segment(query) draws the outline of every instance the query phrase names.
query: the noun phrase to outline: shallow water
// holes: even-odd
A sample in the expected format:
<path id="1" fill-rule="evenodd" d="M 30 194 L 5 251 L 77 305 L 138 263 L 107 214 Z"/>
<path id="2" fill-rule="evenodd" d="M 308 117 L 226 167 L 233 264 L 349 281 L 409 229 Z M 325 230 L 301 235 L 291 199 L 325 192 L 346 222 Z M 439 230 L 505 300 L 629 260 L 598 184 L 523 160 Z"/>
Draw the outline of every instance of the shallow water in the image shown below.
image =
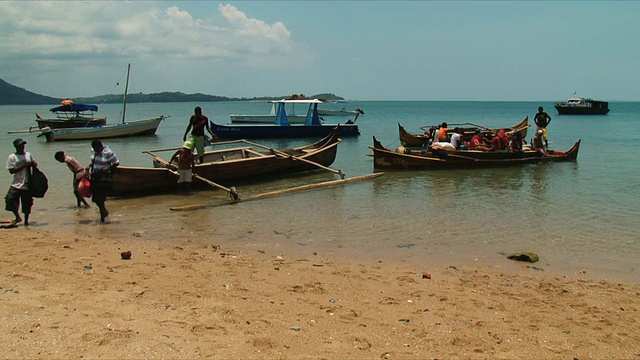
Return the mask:
<path id="1" fill-rule="evenodd" d="M 517 102 L 354 102 L 346 105 L 363 108 L 366 114 L 358 119 L 362 136 L 343 139 L 334 168 L 340 168 L 350 177 L 373 172 L 372 158 L 367 155 L 374 134 L 386 147 L 398 147 L 398 122 L 410 131 L 419 132 L 419 126 L 441 123 L 474 123 L 494 127 L 514 125 L 527 115 L 532 119 L 538 105 L 543 105 L 553 118 L 549 131 L 551 147 L 566 151 L 578 139 L 582 139 L 578 162 L 542 164 L 503 169 L 388 172 L 376 179 L 346 186 L 322 189 L 190 212 L 173 212 L 170 207 L 198 203 L 224 203 L 228 200 L 221 191 L 204 189 L 190 196 L 170 194 L 149 197 L 109 200 L 112 224 L 98 225 L 96 210 L 75 210 L 70 187 L 71 175 L 65 166 L 52 160 L 54 152 L 62 149 L 86 164 L 89 158 L 89 142 L 46 143 L 34 134 L 20 134 L 50 180 L 51 188 L 45 199 L 36 200 L 33 229 L 62 229 L 99 234 L 107 233 L 126 238 L 137 231 L 147 238 L 173 242 L 206 241 L 227 246 L 265 251 L 269 254 L 324 254 L 332 256 L 403 260 L 417 264 L 514 266 L 503 254 L 518 251 L 531 251 L 540 254 L 541 262 L 534 265 L 552 273 L 577 274 L 584 269 L 592 277 L 609 277 L 640 283 L 636 255 L 640 253 L 638 209 L 640 155 L 634 146 L 640 132 L 636 123 L 640 113 L 640 103 L 611 103 L 612 112 L 605 116 L 556 116 L 551 103 Z M 118 155 L 123 165 L 151 165 L 151 158 L 141 151 L 148 149 L 180 146 L 187 120 L 194 106 L 200 105 L 211 120 L 227 124 L 229 113 L 267 113 L 268 104 L 244 103 L 215 103 L 129 104 L 127 119 L 133 119 L 166 114 L 172 115 L 162 123 L 156 136 L 105 141 Z M 18 136 L 6 130 L 25 129 L 34 124 L 34 112 L 47 113 L 50 106 L 1 106 L 0 111 L 0 148 L 7 156 L 12 149 L 11 141 Z M 235 186 L 243 197 L 278 189 L 336 179 L 336 175 L 320 170 L 290 177 L 224 185 Z M 316 139 L 260 141 L 276 148 L 289 147 L 309 143 Z M 103 105 L 99 111 L 113 122 L 119 117 L 119 105 Z M 3 171 L 0 181 L 8 187 L 9 173 Z M 346 120 L 329 118 L 329 122 Z"/>

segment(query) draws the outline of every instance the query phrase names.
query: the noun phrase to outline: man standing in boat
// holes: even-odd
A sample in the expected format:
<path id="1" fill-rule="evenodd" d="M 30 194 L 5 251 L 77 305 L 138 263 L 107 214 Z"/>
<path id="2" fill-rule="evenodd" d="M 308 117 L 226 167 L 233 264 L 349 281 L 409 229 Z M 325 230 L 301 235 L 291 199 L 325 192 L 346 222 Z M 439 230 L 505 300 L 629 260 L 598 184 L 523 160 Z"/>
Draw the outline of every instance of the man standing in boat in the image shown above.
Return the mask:
<path id="1" fill-rule="evenodd" d="M 537 126 L 537 131 L 542 129 L 545 145 L 545 146 L 548 150 L 547 128 L 546 130 L 546 128 L 549 124 L 551 120 L 551 117 L 545 112 L 544 111 L 542 106 L 538 106 L 538 113 L 535 115 L 534 120 Z"/>
<path id="2" fill-rule="evenodd" d="M 204 160 L 205 132 L 205 128 L 210 133 L 212 137 L 212 141 L 217 141 L 218 137 L 211 131 L 208 118 L 202 113 L 202 110 L 199 106 L 194 108 L 194 115 L 191 116 L 188 126 L 183 137 L 183 141 L 186 141 L 188 132 L 191 130 L 191 134 L 192 142 L 197 150 L 197 153 L 201 164 Z"/>

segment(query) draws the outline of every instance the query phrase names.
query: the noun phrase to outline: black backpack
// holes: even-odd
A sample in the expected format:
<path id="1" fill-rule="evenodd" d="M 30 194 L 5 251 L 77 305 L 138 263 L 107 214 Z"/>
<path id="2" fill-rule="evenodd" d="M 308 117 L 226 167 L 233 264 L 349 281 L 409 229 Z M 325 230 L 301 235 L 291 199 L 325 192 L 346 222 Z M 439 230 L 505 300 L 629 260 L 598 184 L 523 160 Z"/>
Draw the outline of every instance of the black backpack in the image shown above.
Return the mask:
<path id="1" fill-rule="evenodd" d="M 38 198 L 43 198 L 48 190 L 48 180 L 45 174 L 36 167 L 34 165 L 32 168 L 29 184 L 29 188 L 31 191 L 33 197 Z"/>

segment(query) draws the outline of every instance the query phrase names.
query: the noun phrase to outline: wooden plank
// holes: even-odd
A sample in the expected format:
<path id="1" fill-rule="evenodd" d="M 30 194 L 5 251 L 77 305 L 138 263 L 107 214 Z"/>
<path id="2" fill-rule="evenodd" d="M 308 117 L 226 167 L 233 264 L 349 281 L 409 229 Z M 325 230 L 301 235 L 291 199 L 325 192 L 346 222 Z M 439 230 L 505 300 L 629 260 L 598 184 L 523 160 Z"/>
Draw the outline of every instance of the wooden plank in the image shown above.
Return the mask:
<path id="1" fill-rule="evenodd" d="M 254 200 L 297 192 L 314 189 L 343 185 L 373 179 L 383 175 L 383 172 L 379 172 L 351 178 L 330 181 L 313 184 L 311 184 L 295 187 L 254 195 L 244 199 L 239 200 L 243 202 Z M 236 201 L 229 202 L 214 204 L 198 204 L 174 207 L 171 207 L 170 210 L 175 211 L 186 211 L 195 210 L 218 206 L 236 203 Z"/>

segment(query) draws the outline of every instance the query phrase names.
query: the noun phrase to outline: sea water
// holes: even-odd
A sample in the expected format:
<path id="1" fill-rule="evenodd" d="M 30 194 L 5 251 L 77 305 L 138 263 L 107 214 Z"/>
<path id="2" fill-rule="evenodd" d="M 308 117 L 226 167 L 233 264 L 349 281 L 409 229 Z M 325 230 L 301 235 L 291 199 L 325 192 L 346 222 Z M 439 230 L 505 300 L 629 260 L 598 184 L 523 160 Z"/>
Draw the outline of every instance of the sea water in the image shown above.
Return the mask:
<path id="1" fill-rule="evenodd" d="M 487 265 L 507 269 L 516 265 L 504 255 L 525 250 L 539 254 L 541 261 L 530 266 L 552 273 L 612 278 L 640 282 L 637 256 L 640 252 L 639 234 L 640 153 L 636 144 L 640 134 L 640 103 L 610 102 L 611 112 L 604 116 L 561 116 L 556 113 L 551 102 L 440 102 L 418 101 L 350 101 L 347 108 L 361 107 L 366 113 L 358 118 L 361 136 L 342 139 L 333 168 L 343 170 L 349 178 L 374 172 L 370 148 L 373 135 L 387 148 L 398 148 L 398 122 L 411 132 L 421 133 L 420 127 L 446 122 L 451 126 L 468 123 L 492 127 L 509 127 L 529 116 L 531 125 L 538 106 L 543 106 L 553 119 L 547 130 L 551 149 L 568 150 L 578 139 L 582 139 L 578 162 L 538 164 L 495 169 L 420 171 L 389 171 L 374 180 L 186 212 L 169 211 L 171 207 L 193 204 L 225 204 L 228 200 L 221 190 L 202 189 L 189 196 L 178 193 L 108 200 L 111 224 L 100 225 L 95 209 L 77 210 L 71 189 L 71 172 L 52 157 L 59 149 L 88 165 L 91 141 L 47 143 L 35 133 L 7 134 L 8 130 L 20 130 L 35 126 L 35 113 L 48 116 L 50 106 L 0 106 L 0 150 L 5 156 L 13 151 L 12 140 L 21 136 L 51 182 L 45 199 L 36 199 L 31 219 L 35 230 L 62 229 L 126 239 L 134 236 L 176 244 L 193 240 L 245 251 L 261 251 L 271 255 L 353 257 L 406 262 L 418 272 L 433 266 Z M 267 114 L 271 105 L 265 102 L 219 102 L 211 103 L 128 104 L 127 119 L 133 120 L 166 114 L 171 116 L 162 122 L 155 136 L 109 139 L 103 141 L 117 153 L 122 165 L 151 166 L 151 158 L 143 150 L 179 147 L 193 108 L 200 105 L 211 121 L 227 124 L 230 114 Z M 223 183 L 227 186 L 236 186 L 242 197 L 300 185 L 338 179 L 337 175 L 321 170 L 289 176 Z M 259 140 L 274 149 L 303 145 L 318 139 Z M 97 112 L 113 123 L 120 121 L 121 105 L 105 104 Z M 10 175 L 7 170 L 0 174 L 0 183 L 9 188 Z M 344 122 L 349 118 L 327 117 L 326 123 Z M 531 138 L 535 130 L 534 124 L 526 138 Z"/>

